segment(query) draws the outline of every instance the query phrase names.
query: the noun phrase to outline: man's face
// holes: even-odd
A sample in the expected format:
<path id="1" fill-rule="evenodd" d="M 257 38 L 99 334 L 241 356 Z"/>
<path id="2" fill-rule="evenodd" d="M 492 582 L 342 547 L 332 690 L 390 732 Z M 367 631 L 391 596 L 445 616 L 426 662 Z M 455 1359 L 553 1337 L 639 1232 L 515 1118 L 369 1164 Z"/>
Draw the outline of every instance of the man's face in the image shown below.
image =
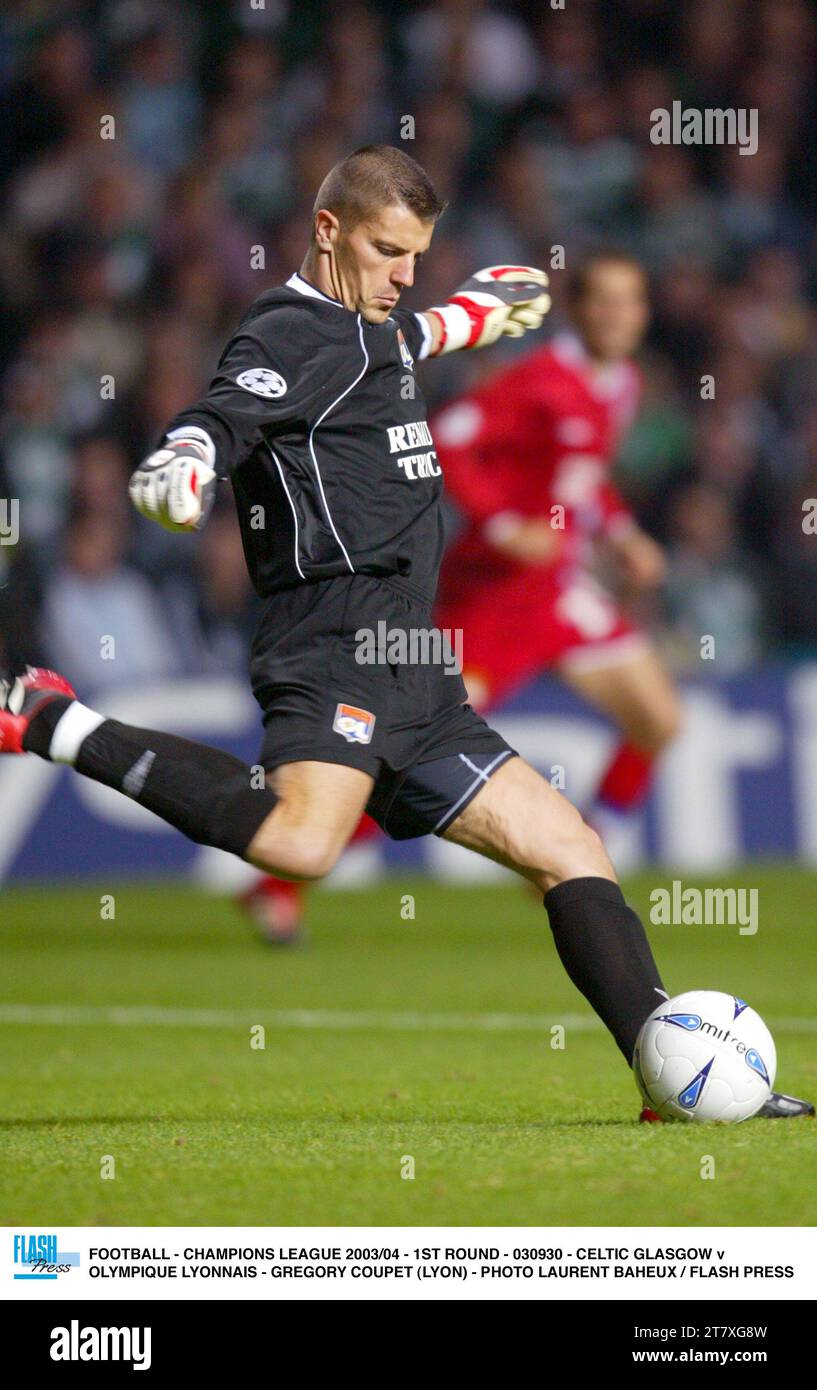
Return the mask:
<path id="1" fill-rule="evenodd" d="M 399 301 L 402 291 L 413 284 L 415 269 L 429 246 L 433 235 L 433 223 L 423 222 L 403 206 L 393 205 L 379 209 L 349 232 L 338 227 L 334 245 L 340 295 L 345 306 L 358 312 L 370 323 L 383 323 Z"/>
<path id="2" fill-rule="evenodd" d="M 627 262 L 599 261 L 590 269 L 584 291 L 574 305 L 573 317 L 586 348 L 592 357 L 608 362 L 620 361 L 633 355 L 639 347 L 649 320 L 649 307 L 646 278 L 638 268 Z"/>

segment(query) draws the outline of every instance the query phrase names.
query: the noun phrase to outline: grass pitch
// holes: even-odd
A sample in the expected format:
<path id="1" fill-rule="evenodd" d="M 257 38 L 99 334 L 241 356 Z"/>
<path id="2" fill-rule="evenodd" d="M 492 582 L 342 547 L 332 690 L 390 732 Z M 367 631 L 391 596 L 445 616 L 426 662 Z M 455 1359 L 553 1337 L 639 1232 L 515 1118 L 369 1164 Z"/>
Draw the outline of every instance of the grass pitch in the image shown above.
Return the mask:
<path id="1" fill-rule="evenodd" d="M 516 885 L 463 889 L 401 878 L 368 891 L 312 894 L 309 911 L 310 942 L 306 948 L 276 952 L 256 941 L 228 902 L 175 886 L 115 886 L 115 920 L 100 917 L 100 899 L 111 887 L 8 890 L 3 894 L 3 935 L 0 1222 L 37 1229 L 59 1224 L 216 1224 L 802 1225 L 817 1219 L 814 1173 L 817 1123 L 753 1121 L 737 1126 L 639 1126 L 636 1088 L 616 1049 L 562 972 L 541 907 Z M 817 1092 L 817 878 L 797 869 L 746 869 L 731 881 L 760 889 L 760 931 L 741 938 L 736 927 L 652 927 L 653 943 L 669 989 L 722 988 L 746 998 L 765 1016 L 777 1038 L 779 1087 L 813 1098 Z M 651 889 L 671 881 L 653 874 L 626 885 L 633 905 L 646 912 Z M 400 902 L 407 891 L 415 895 L 415 920 L 402 920 Z M 566 1024 L 565 1049 L 551 1047 L 551 1024 Z M 715 1156 L 715 1180 L 701 1179 L 702 1156 Z M 113 1181 L 99 1176 L 106 1155 L 116 1160 Z M 250 1046 L 255 1025 L 265 1027 L 265 1047 Z M 400 1177 L 413 1158 L 414 1180 Z"/>

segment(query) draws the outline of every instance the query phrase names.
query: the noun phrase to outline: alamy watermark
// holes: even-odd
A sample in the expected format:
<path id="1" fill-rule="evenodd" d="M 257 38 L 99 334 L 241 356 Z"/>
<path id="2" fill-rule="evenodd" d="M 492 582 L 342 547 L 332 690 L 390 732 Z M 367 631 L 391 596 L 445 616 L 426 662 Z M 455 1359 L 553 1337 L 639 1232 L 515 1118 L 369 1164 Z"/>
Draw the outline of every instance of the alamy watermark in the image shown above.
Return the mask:
<path id="1" fill-rule="evenodd" d="M 19 540 L 20 529 L 19 524 L 19 514 L 20 510 L 19 499 L 13 498 L 11 499 L 0 499 L 0 544 L 7 545 L 16 545 Z"/>
<path id="2" fill-rule="evenodd" d="M 758 110 L 754 108 L 684 108 L 680 99 L 672 102 L 672 109 L 656 108 L 650 112 L 651 122 L 650 139 L 653 144 L 694 145 L 738 145 L 740 155 L 753 155 L 758 149 Z"/>
<path id="3" fill-rule="evenodd" d="M 379 620 L 375 629 L 362 627 L 355 632 L 355 659 L 359 664 L 374 665 L 442 665 L 445 675 L 462 673 L 463 629 L 413 628 L 389 627 L 385 620 Z"/>
<path id="4" fill-rule="evenodd" d="M 721 925 L 738 926 L 740 935 L 754 935 L 758 929 L 759 890 L 755 888 L 704 888 L 685 887 L 680 880 L 673 880 L 670 888 L 655 888 L 650 895 L 650 922 L 654 925 Z"/>

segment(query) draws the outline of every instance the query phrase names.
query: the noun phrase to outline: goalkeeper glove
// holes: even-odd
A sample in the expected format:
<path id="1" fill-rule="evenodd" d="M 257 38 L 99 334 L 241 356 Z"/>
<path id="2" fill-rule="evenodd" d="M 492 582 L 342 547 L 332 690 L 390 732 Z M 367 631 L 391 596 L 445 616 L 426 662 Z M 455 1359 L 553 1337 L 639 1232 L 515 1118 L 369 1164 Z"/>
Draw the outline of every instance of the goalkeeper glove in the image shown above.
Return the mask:
<path id="1" fill-rule="evenodd" d="M 214 469 L 215 447 L 207 432 L 193 425 L 171 431 L 162 447 L 143 461 L 131 477 L 129 493 L 134 508 L 172 532 L 199 530 L 206 521 L 215 499 L 217 476 Z"/>
<path id="2" fill-rule="evenodd" d="M 427 313 L 437 315 L 442 325 L 442 340 L 434 355 L 465 348 L 482 347 L 493 343 L 502 335 L 518 337 L 529 329 L 539 327 L 551 304 L 550 296 L 546 291 L 549 277 L 542 271 L 532 267 L 499 265 L 480 270 L 460 286 L 444 305 L 428 309 Z"/>

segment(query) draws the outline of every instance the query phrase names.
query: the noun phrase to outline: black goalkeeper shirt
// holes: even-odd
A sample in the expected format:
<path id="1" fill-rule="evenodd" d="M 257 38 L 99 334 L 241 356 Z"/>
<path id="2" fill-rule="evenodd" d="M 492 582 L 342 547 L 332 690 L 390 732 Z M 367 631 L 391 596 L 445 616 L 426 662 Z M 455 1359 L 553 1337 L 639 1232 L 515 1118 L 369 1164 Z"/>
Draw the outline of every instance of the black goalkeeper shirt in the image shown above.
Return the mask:
<path id="1" fill-rule="evenodd" d="M 442 550 L 441 473 L 426 419 L 425 403 L 414 378 L 414 361 L 428 350 L 431 332 L 417 314 L 398 309 L 382 324 L 371 324 L 295 274 L 285 285 L 265 292 L 254 302 L 225 349 L 205 397 L 175 417 L 167 431 L 194 423 L 207 431 L 215 443 L 217 472 L 232 481 L 248 568 L 257 593 L 264 596 L 285 588 L 352 573 L 391 577 L 398 586 L 429 602 L 433 599 Z"/>

